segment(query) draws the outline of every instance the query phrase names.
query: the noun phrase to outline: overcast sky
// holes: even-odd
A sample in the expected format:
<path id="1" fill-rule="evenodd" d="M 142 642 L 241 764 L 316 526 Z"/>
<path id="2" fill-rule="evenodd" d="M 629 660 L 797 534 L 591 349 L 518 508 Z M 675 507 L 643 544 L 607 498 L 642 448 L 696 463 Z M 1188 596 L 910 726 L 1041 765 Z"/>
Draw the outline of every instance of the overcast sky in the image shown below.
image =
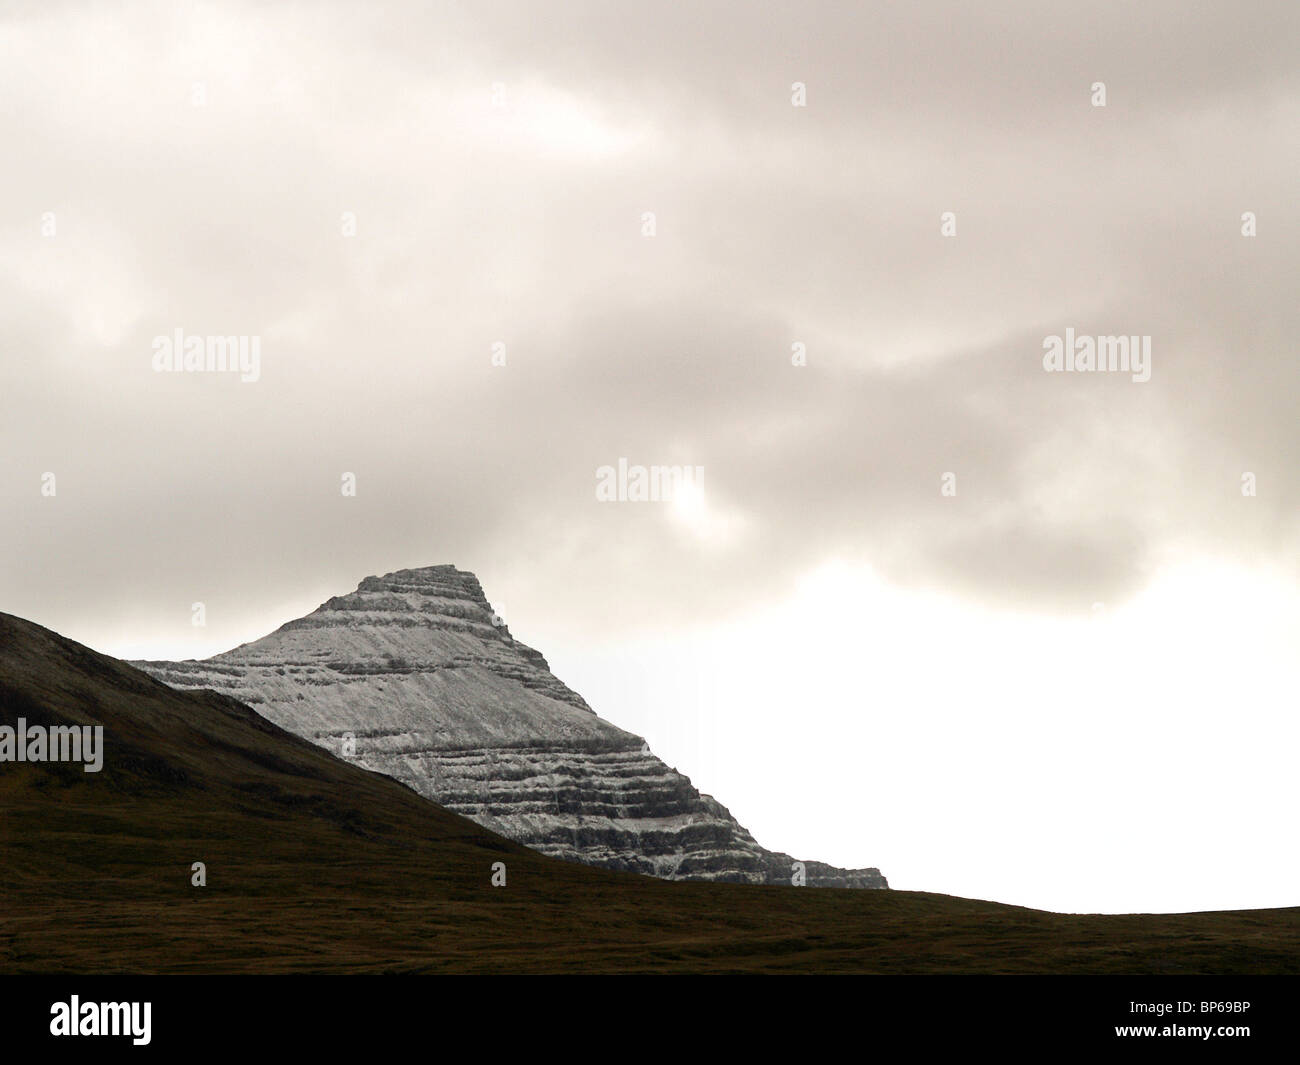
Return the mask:
<path id="1" fill-rule="evenodd" d="M 517 636 L 544 652 L 560 677 L 730 808 L 764 845 L 844 865 L 879 865 L 894 885 L 1063 909 L 1154 910 L 1296 904 L 1300 868 L 1294 838 L 1300 532 L 1297 175 L 1300 171 L 1300 10 L 1295 3 L 742 4 L 520 3 L 8 3 L 0 4 L 0 607 L 122 657 L 200 657 L 261 635 L 375 573 L 448 561 L 476 573 Z M 1045 372 L 1044 339 L 1075 334 L 1150 336 L 1152 376 Z M 155 336 L 257 336 L 260 376 L 154 371 Z M 598 502 L 596 468 L 618 463 L 703 466 L 702 492 L 674 504 Z"/>

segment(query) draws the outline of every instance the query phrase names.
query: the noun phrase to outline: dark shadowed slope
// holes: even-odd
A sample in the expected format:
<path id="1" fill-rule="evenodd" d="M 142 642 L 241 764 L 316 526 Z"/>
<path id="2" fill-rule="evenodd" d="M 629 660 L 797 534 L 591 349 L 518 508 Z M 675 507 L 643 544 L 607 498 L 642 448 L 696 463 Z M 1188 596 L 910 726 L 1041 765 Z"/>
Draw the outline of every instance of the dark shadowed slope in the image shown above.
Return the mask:
<path id="1" fill-rule="evenodd" d="M 927 894 L 664 881 L 546 858 L 439 807 L 389 778 L 367 772 L 279 729 L 242 704 L 214 693 L 174 691 L 125 665 L 25 621 L 0 613 L 0 725 L 100 724 L 105 727 L 105 768 L 95 775 L 76 764 L 0 763 L 0 972 L 557 971 L 950 972 L 1300 972 L 1300 910 L 1283 910 L 1174 916 L 1066 917 L 994 904 Z M 191 887 L 191 862 L 206 862 L 208 887 Z M 506 863 L 507 886 L 490 886 L 492 862 Z"/>

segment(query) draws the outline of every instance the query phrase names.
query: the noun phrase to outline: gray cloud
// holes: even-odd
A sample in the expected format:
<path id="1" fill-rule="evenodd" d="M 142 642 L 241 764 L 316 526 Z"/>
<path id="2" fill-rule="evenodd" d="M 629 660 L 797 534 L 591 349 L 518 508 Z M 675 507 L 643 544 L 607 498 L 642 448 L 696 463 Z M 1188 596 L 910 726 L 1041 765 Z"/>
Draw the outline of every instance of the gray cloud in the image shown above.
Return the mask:
<path id="1" fill-rule="evenodd" d="M 895 578 L 1019 608 L 1070 612 L 1133 595 L 1167 552 L 1189 545 L 1247 560 L 1288 558 L 1297 544 L 1296 313 L 1297 17 L 1292 3 L 1249 8 L 1100 5 L 919 6 L 708 5 L 652 12 L 635 5 L 399 5 L 195 8 L 44 5 L 8 10 L 0 137 L 11 147 L 0 225 L 0 377 L 5 608 L 71 631 L 94 615 L 125 628 L 174 600 L 224 595 L 234 608 L 268 614 L 296 595 L 335 592 L 371 572 L 451 560 L 596 631 L 749 609 L 827 558 L 861 558 Z M 659 508 L 597 504 L 593 470 L 622 456 L 633 462 L 704 465 L 710 504 L 735 527 L 717 543 L 694 536 Z M 259 383 L 150 371 L 150 339 L 179 326 L 188 332 L 261 335 L 264 375 Z M 1153 336 L 1153 380 L 1043 373 L 1041 338 L 1064 330 Z M 38 495 L 42 471 L 59 474 L 57 500 Z M 1088 86 L 1106 81 L 1109 107 L 1090 107 Z M 1258 474 L 1259 498 L 1241 498 L 1241 472 Z M 341 472 L 358 474 L 357 499 L 339 496 Z M 1258 213 L 1259 237 L 1238 234 L 1244 210 Z M 789 106 L 794 80 L 808 83 L 808 108 Z M 958 236 L 938 235 L 943 210 L 957 212 Z M 790 366 L 792 342 L 807 343 L 809 366 Z M 939 496 L 942 472 L 957 473 L 957 497 Z M 507 367 L 490 366 L 490 344 L 506 342 Z M 339 235 L 343 211 L 358 215 L 357 237 Z M 641 212 L 655 212 L 658 235 L 640 236 Z M 508 107 L 490 107 L 492 83 L 506 84 Z M 40 236 L 44 211 L 57 213 L 58 236 Z"/>

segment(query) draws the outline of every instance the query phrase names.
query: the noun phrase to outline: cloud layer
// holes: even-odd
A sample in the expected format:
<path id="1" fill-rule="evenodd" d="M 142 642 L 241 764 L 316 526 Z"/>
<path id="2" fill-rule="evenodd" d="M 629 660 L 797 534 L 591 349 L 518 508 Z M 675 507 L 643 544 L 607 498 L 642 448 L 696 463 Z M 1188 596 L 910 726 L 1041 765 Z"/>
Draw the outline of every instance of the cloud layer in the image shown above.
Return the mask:
<path id="1" fill-rule="evenodd" d="M 1297 10 L 1292 3 L 1190 9 L 1181 4 L 1002 5 L 692 5 L 651 14 L 636 4 L 468 5 L 10 5 L 0 29 L 0 136 L 8 146 L 0 227 L 0 487 L 7 515 L 0 587 L 7 609 L 89 637 L 167 615 L 188 626 L 190 599 L 218 598 L 245 623 L 391 568 L 451 561 L 579 629 L 617 631 L 747 611 L 829 559 L 863 560 L 896 583 L 936 587 L 985 604 L 1066 615 L 1135 596 L 1168 555 L 1191 548 L 1245 562 L 1285 562 L 1296 550 L 1296 357 Z M 705 467 L 703 510 L 597 503 L 594 469 L 619 460 Z M 179 327 L 190 333 L 262 337 L 262 380 L 151 371 L 151 339 Z M 1044 373 L 1042 341 L 1063 331 L 1152 336 L 1153 378 Z M 339 493 L 342 473 L 356 473 L 356 498 Z M 40 495 L 44 472 L 57 474 L 57 497 Z M 1245 211 L 1257 215 L 1258 236 L 1240 234 Z M 956 214 L 956 236 L 940 235 L 942 213 Z M 806 85 L 807 107 L 791 106 L 793 83 Z"/>

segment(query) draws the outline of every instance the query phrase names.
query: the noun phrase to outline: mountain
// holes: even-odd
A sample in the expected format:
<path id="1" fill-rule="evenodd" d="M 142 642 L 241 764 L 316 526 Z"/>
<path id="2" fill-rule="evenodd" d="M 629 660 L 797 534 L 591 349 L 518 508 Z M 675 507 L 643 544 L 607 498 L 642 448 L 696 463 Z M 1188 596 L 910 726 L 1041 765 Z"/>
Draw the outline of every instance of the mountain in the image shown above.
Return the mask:
<path id="1" fill-rule="evenodd" d="M 270 721 L 359 765 L 392 776 L 431 800 L 492 830 L 550 856 L 665 878 L 790 885 L 796 859 L 763 849 L 723 806 L 652 754 L 644 740 L 598 717 L 581 697 L 552 675 L 543 655 L 515 640 L 490 605 L 475 575 L 444 564 L 363 579 L 355 592 L 332 598 L 308 616 L 289 622 L 266 637 L 203 661 L 134 663 L 164 683 L 179 689 L 215 689 L 253 706 Z M 887 888 L 878 868 L 845 870 L 806 860 L 800 869 L 809 887 Z"/>
<path id="2" fill-rule="evenodd" d="M 546 858 L 435 805 L 388 777 L 365 771 L 274 725 L 245 705 L 215 692 L 177 692 L 124 664 L 22 619 L 0 613 L 0 728 L 103 727 L 101 771 L 85 772 L 82 764 L 0 760 L 0 973 L 725 973 L 1300 973 L 1300 909 L 1169 915 L 1058 915 L 987 902 L 905 891 L 819 891 L 738 884 L 667 881 Z M 195 861 L 206 863 L 206 887 L 191 883 Z M 504 863 L 505 884 L 491 884 L 495 863 Z"/>

